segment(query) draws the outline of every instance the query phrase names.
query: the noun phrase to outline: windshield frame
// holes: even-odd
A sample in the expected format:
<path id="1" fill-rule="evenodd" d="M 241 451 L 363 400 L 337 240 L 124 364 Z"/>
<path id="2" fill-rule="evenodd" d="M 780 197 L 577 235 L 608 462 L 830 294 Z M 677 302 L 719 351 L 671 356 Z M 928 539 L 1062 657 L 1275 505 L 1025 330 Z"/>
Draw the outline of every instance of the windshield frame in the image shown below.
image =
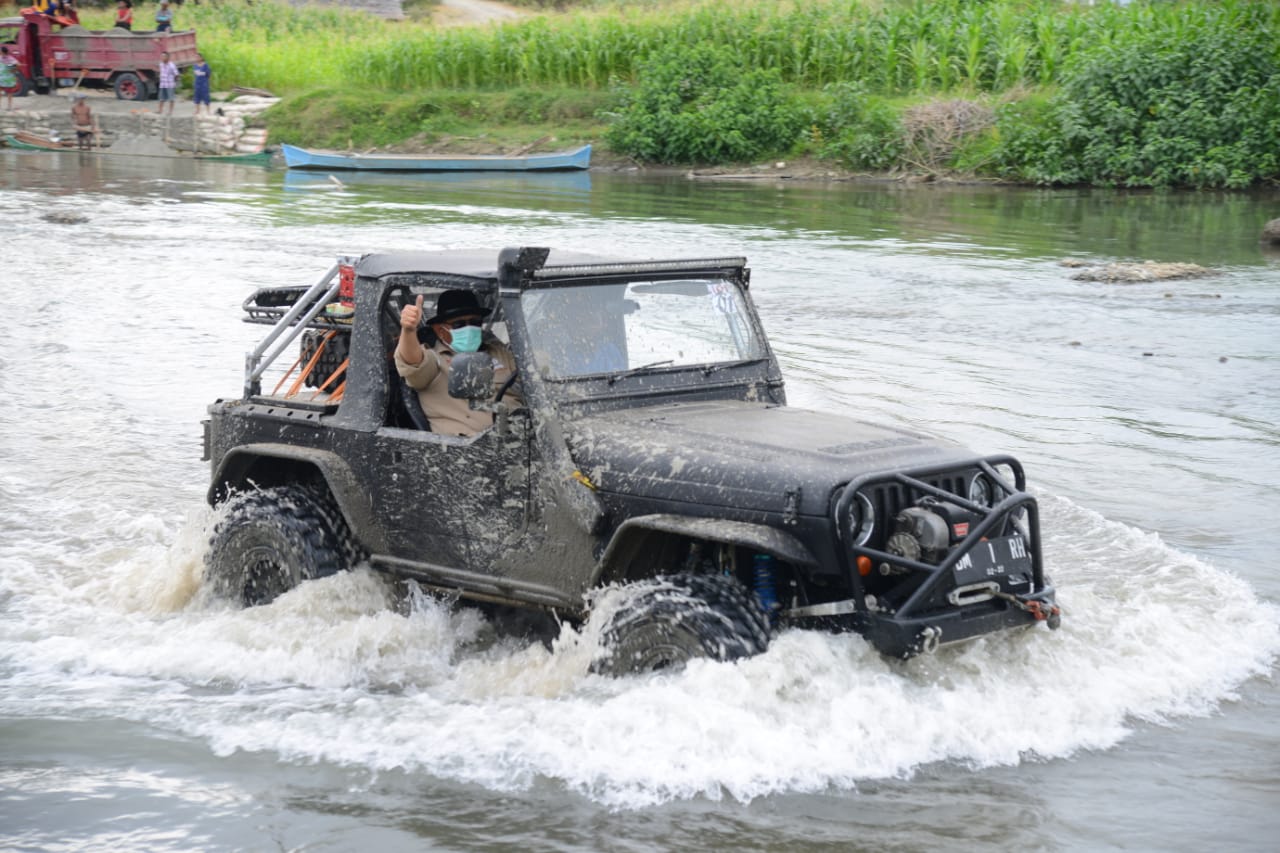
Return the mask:
<path id="1" fill-rule="evenodd" d="M 699 380 L 716 373 L 732 373 L 732 369 L 746 365 L 775 365 L 773 354 L 749 293 L 746 270 L 722 268 L 552 279 L 526 283 L 520 297 L 520 338 L 527 347 L 528 363 L 541 380 L 553 385 L 605 382 L 610 386 L 624 384 L 632 377 L 665 374 L 696 376 Z M 584 337 L 565 343 L 565 332 L 581 331 Z M 590 343 L 599 353 L 583 355 Z M 582 298 L 569 299 L 569 293 L 582 294 Z"/>

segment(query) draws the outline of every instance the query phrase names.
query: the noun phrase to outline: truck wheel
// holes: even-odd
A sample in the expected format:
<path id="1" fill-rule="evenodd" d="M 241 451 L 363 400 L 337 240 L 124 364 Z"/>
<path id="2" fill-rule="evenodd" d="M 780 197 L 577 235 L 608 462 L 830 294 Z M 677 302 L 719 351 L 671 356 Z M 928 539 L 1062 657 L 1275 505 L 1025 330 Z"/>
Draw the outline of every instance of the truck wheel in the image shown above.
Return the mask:
<path id="1" fill-rule="evenodd" d="M 148 93 L 147 83 L 141 76 L 132 72 L 123 72 L 114 81 L 114 91 L 117 99 L 135 101 L 146 100 Z"/>
<path id="2" fill-rule="evenodd" d="M 0 92 L 6 93 L 14 97 L 25 97 L 31 92 L 32 88 L 31 81 L 20 71 L 14 69 L 13 72 L 17 80 L 16 85 L 4 88 L 0 88 Z"/>
<path id="3" fill-rule="evenodd" d="M 719 661 L 730 661 L 759 654 L 767 649 L 770 637 L 767 617 L 756 599 L 733 578 L 720 575 L 677 574 L 658 578 L 637 590 L 633 599 L 613 616 L 602 636 L 602 650 L 592 664 L 592 672 L 615 676 L 683 667 L 690 659 L 704 657 Z"/>
<path id="4" fill-rule="evenodd" d="M 326 495 L 300 485 L 287 485 L 240 493 L 231 498 L 224 516 L 215 526 L 205 558 L 205 578 L 217 595 L 250 606 L 268 603 L 307 579 L 326 576 L 349 568 L 358 556 L 358 550 L 343 519 Z"/>

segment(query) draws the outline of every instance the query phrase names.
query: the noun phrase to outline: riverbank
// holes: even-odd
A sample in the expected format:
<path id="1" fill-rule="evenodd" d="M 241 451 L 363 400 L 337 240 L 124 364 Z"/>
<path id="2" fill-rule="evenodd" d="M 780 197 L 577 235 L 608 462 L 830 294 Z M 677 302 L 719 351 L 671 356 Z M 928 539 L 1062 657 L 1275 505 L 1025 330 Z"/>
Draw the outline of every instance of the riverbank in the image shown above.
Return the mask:
<path id="1" fill-rule="evenodd" d="M 228 94 L 222 94 L 214 112 L 196 116 L 190 99 L 175 102 L 172 113 L 157 112 L 158 101 L 119 101 L 110 90 L 80 90 L 91 110 L 97 130 L 93 145 L 94 150 L 110 149 L 115 153 L 164 156 L 183 153 L 213 155 L 261 153 L 267 142 L 269 131 L 253 119 L 278 102 L 277 98 Z M 21 130 L 51 139 L 74 140 L 75 134 L 70 112 L 73 101 L 70 88 L 55 94 L 31 94 L 13 101 L 14 109 L 0 112 L 0 134 L 8 135 Z"/>
<path id="2" fill-rule="evenodd" d="M 285 101 L 261 119 L 274 141 L 334 149 L 453 153 L 556 150 L 591 141 L 599 158 L 754 176 L 775 162 L 810 161 L 809 176 L 889 175 L 911 180 L 989 179 L 1044 185 L 1237 188 L 1280 181 L 1273 129 L 1280 118 L 1280 6 L 1256 0 L 1084 6 L 1049 0 L 940 0 L 930 4 L 671 0 L 562 6 L 480 26 L 439 26 L 416 18 L 396 23 L 348 10 L 227 0 L 183 8 L 180 24 L 195 26 L 219 86 L 247 85 L 276 91 Z"/>

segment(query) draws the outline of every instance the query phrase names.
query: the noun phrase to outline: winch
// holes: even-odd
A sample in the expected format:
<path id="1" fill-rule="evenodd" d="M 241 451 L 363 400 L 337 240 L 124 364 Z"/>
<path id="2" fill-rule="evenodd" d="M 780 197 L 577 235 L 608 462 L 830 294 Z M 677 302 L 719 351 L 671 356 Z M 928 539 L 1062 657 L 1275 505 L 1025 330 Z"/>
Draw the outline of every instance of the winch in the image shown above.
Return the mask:
<path id="1" fill-rule="evenodd" d="M 886 549 L 889 553 L 915 561 L 937 564 L 942 561 L 950 547 L 967 536 L 972 526 L 982 520 L 980 515 L 948 501 L 943 501 L 931 496 L 925 496 L 914 505 L 903 510 L 895 517 L 893 531 L 888 539 Z M 881 569 L 882 574 L 902 571 L 883 563 Z"/>

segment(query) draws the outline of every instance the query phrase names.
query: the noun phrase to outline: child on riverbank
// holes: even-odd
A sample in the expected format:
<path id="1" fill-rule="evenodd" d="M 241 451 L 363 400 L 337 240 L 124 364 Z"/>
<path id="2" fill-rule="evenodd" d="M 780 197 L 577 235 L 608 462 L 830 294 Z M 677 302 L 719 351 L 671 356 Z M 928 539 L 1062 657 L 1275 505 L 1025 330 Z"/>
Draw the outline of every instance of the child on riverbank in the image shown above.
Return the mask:
<path id="1" fill-rule="evenodd" d="M 7 102 L 5 107 L 6 111 L 13 111 L 13 90 L 17 88 L 19 84 L 16 68 L 17 62 L 16 58 L 11 55 L 8 46 L 0 46 L 0 92 L 5 98 Z"/>
<path id="2" fill-rule="evenodd" d="M 210 92 L 211 78 L 211 69 L 202 54 L 197 54 L 197 64 L 192 67 L 193 79 L 193 101 L 195 105 L 195 115 L 200 115 L 202 104 L 207 114 L 211 108 L 211 96 Z"/>

